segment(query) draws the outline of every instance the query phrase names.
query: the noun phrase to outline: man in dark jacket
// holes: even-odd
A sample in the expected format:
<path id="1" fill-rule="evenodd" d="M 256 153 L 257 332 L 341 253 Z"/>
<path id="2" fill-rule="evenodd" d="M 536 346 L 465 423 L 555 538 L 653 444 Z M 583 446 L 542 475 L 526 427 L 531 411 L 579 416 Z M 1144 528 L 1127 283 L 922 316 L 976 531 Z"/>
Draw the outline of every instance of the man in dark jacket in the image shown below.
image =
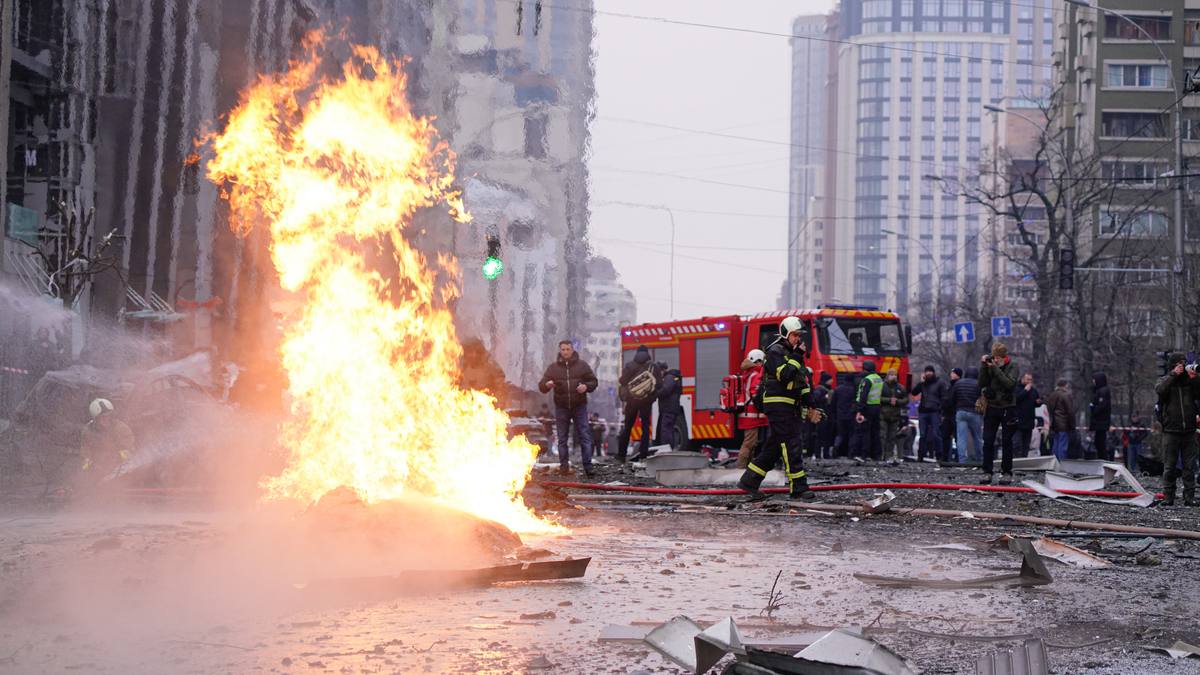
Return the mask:
<path id="1" fill-rule="evenodd" d="M 682 381 L 681 372 L 677 369 L 667 369 L 658 393 L 660 442 L 667 445 L 674 449 L 685 439 L 676 438 L 677 422 L 684 414 L 680 401 L 682 389 Z"/>
<path id="2" fill-rule="evenodd" d="M 1014 451 L 1018 457 L 1026 457 L 1030 449 L 1032 433 L 1036 425 L 1036 412 L 1038 407 L 1042 405 L 1040 394 L 1034 386 L 1033 374 L 1027 372 L 1022 377 L 1021 383 L 1015 390 L 1015 402 L 1017 410 L 1017 430 Z"/>
<path id="3" fill-rule="evenodd" d="M 977 461 L 981 458 L 982 416 L 976 410 L 976 404 L 981 392 L 978 380 L 978 368 L 967 368 L 963 377 L 951 384 L 951 394 L 955 407 L 955 414 L 957 461 L 961 463 L 967 460 Z"/>
<path id="4" fill-rule="evenodd" d="M 947 394 L 943 400 L 943 407 L 941 413 L 941 422 L 940 437 L 942 441 L 942 451 L 937 460 L 947 462 L 956 462 L 958 453 L 957 449 L 956 424 L 956 408 L 953 390 L 954 384 L 962 379 L 964 371 L 958 367 L 951 369 L 946 387 Z"/>
<path id="5" fill-rule="evenodd" d="M 1047 405 L 1050 422 L 1051 443 L 1052 453 L 1060 460 L 1068 459 L 1071 434 L 1074 430 L 1075 420 L 1074 410 L 1069 381 L 1065 379 L 1059 379 L 1054 390 L 1047 399 Z"/>
<path id="6" fill-rule="evenodd" d="M 979 483 L 991 485 L 993 473 L 997 433 L 1001 435 L 1001 485 L 1011 485 L 1012 479 L 1013 439 L 1016 431 L 1017 417 L 1014 392 L 1018 382 L 1017 369 L 1008 354 L 1006 345 L 997 341 L 992 347 L 991 353 L 981 357 L 982 370 L 979 383 L 987 402 L 987 409 L 984 415 L 983 444 L 983 476 Z"/>
<path id="7" fill-rule="evenodd" d="M 587 394 L 594 391 L 598 385 L 598 381 L 589 365 L 580 359 L 571 342 L 563 339 L 559 344 L 559 352 L 555 362 L 549 365 L 539 383 L 539 389 L 542 393 L 553 392 L 560 464 L 560 473 L 570 473 L 569 456 L 569 432 L 572 425 L 581 450 L 581 457 L 585 474 L 590 477 L 592 473 L 592 440 L 589 428 L 587 408 Z"/>
<path id="8" fill-rule="evenodd" d="M 769 471 L 782 456 L 791 499 L 811 499 L 816 495 L 808 488 L 807 475 L 803 467 L 803 440 L 800 422 L 811 402 L 811 389 L 808 379 L 808 371 L 803 362 L 805 358 L 805 346 L 803 339 L 804 323 L 797 317 L 787 317 L 781 322 L 779 339 L 767 348 L 762 382 L 763 396 L 763 412 L 767 415 L 769 426 L 767 441 L 738 481 L 738 487 L 757 498 L 761 495 L 759 487 Z"/>
<path id="9" fill-rule="evenodd" d="M 823 392 L 821 408 L 826 416 L 817 425 L 817 446 L 820 450 L 819 456 L 828 458 L 833 456 L 833 447 L 836 434 L 836 423 L 833 416 L 833 379 L 830 373 L 822 372 L 819 378 L 820 382 L 819 387 Z M 818 393 L 814 388 L 814 402 Z"/>
<path id="10" fill-rule="evenodd" d="M 854 402 L 855 390 L 855 379 L 851 373 L 838 373 L 838 383 L 831 396 L 830 407 L 830 416 L 833 421 L 835 433 L 833 456 L 838 457 L 849 457 L 854 428 L 855 406 Z"/>
<path id="11" fill-rule="evenodd" d="M 1111 396 L 1105 373 L 1098 372 L 1093 374 L 1093 392 L 1092 399 L 1089 405 L 1090 417 L 1089 429 L 1093 432 L 1094 450 L 1098 458 L 1107 461 L 1112 461 L 1112 453 L 1108 446 L 1107 439 L 1111 424 Z"/>
<path id="12" fill-rule="evenodd" d="M 652 409 L 658 385 L 656 384 L 648 395 L 637 397 L 627 394 L 624 399 L 624 418 L 618 442 L 617 461 L 622 464 L 626 461 L 629 442 L 634 424 L 640 420 L 641 434 L 635 460 L 644 459 L 648 454 L 648 449 L 652 433 L 651 421 Z M 649 350 L 645 345 L 640 345 L 631 361 L 624 366 L 618 381 L 622 392 L 634 378 L 646 372 L 653 373 L 654 367 Z"/>
<path id="13" fill-rule="evenodd" d="M 827 420 L 816 422 L 805 419 L 801 421 L 805 436 L 805 448 L 816 457 L 821 458 L 825 456 L 821 436 L 821 429 Z M 811 395 L 811 401 L 812 407 L 825 411 L 829 404 L 829 390 L 825 383 L 827 382 L 826 373 L 822 373 L 821 384 L 814 386 Z"/>
<path id="14" fill-rule="evenodd" d="M 907 418 L 906 411 L 909 399 L 908 391 L 903 384 L 899 382 L 897 370 L 892 369 L 887 372 L 887 376 L 883 384 L 882 399 L 880 410 L 880 432 L 882 444 L 882 459 L 897 463 L 901 460 L 901 440 L 899 436 L 901 432 L 907 425 Z"/>
<path id="15" fill-rule="evenodd" d="M 1200 381 L 1195 370 L 1185 367 L 1186 357 L 1181 353 L 1171 354 L 1169 362 L 1170 372 L 1158 380 L 1155 389 L 1161 409 L 1163 434 L 1163 461 L 1164 469 L 1163 490 L 1164 494 L 1163 505 L 1170 506 L 1174 504 L 1181 463 L 1184 487 L 1184 502 L 1186 506 L 1195 506 L 1195 476 L 1197 453 L 1195 434 L 1197 426 L 1196 402 L 1200 399 Z"/>
<path id="16" fill-rule="evenodd" d="M 942 455 L 941 416 L 944 403 L 948 396 L 948 386 L 938 379 L 933 365 L 927 365 L 924 370 L 922 380 L 912 388 L 912 396 L 920 398 L 918 409 L 918 418 L 920 439 L 918 451 L 918 460 L 922 462 L 927 455 L 936 459 Z"/>

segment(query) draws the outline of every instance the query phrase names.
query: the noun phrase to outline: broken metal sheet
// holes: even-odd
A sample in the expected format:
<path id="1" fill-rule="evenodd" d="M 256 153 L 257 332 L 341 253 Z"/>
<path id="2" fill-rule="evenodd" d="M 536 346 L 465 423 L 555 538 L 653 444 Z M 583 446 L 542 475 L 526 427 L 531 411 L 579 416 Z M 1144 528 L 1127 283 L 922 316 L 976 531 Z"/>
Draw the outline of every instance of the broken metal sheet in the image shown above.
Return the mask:
<path id="1" fill-rule="evenodd" d="M 393 576 L 352 577 L 324 579 L 296 585 L 297 590 L 314 593 L 335 593 L 340 595 L 361 596 L 399 595 L 420 592 L 462 588 L 476 588 L 504 582 L 570 579 L 583 577 L 590 562 L 590 558 L 585 558 L 523 563 L 468 570 L 409 570 Z"/>
<path id="2" fill-rule="evenodd" d="M 1154 502 L 1155 496 L 1149 492 L 1144 492 L 1133 498 L 1114 498 L 1074 495 L 1060 492 L 1044 484 L 1029 480 L 1025 480 L 1021 483 L 1041 495 L 1053 499 L 1067 498 L 1073 500 L 1145 507 L 1151 506 Z"/>
<path id="3" fill-rule="evenodd" d="M 871 639 L 839 629 L 831 631 L 819 640 L 795 655 L 795 659 L 803 663 L 840 667 L 840 670 L 824 669 L 810 669 L 799 671 L 806 673 L 819 672 L 840 673 L 879 673 L 885 675 L 915 675 L 914 671 L 905 660 L 887 648 Z"/>
<path id="4" fill-rule="evenodd" d="M 961 580 L 915 578 L 909 577 L 893 577 L 855 573 L 854 577 L 865 583 L 886 587 L 918 587 L 950 590 L 995 587 L 1047 585 L 1054 580 L 1030 541 L 1017 539 L 1010 542 L 1010 547 L 1022 553 L 1022 565 L 1019 573 Z"/>
<path id="5" fill-rule="evenodd" d="M 1106 462 L 1102 460 L 1072 460 L 1068 459 L 1059 461 L 1059 470 L 1063 472 L 1078 475 L 1086 475 L 1103 476 L 1103 466 Z"/>
<path id="6" fill-rule="evenodd" d="M 1045 485 L 1054 490 L 1076 490 L 1099 491 L 1104 489 L 1106 484 L 1104 476 L 1091 476 L 1077 477 L 1066 473 L 1047 471 L 1044 477 Z"/>
<path id="7" fill-rule="evenodd" d="M 689 451 L 664 451 L 647 458 L 643 463 L 643 475 L 653 478 L 659 470 L 685 469 L 695 469 L 708 468 L 710 464 L 709 456 L 701 452 Z"/>
<path id="8" fill-rule="evenodd" d="M 731 616 L 705 629 L 694 637 L 696 664 L 694 672 L 698 674 L 706 673 L 728 653 L 744 654 L 744 647 L 741 634 Z"/>
<path id="9" fill-rule="evenodd" d="M 1170 656 L 1173 659 L 1177 659 L 1189 657 L 1200 657 L 1200 647 L 1181 641 L 1177 641 L 1170 647 L 1165 647 L 1150 646 L 1144 647 L 1148 650 L 1163 652 Z"/>
<path id="10" fill-rule="evenodd" d="M 1116 478 L 1121 478 L 1133 491 L 1143 495 L 1150 493 L 1133 474 L 1124 465 L 1116 463 L 1105 463 L 1103 466 L 1103 479 L 1105 486 L 1110 485 L 1116 482 Z"/>
<path id="11" fill-rule="evenodd" d="M 688 617 L 680 615 L 652 629 L 644 638 L 644 642 L 664 656 L 681 667 L 692 672 L 696 672 L 697 660 L 695 638 L 703 629 Z"/>
<path id="12" fill-rule="evenodd" d="M 882 493 L 876 494 L 873 499 L 860 501 L 859 503 L 867 514 L 876 514 L 890 510 L 895 498 L 895 494 L 890 490 L 886 490 Z"/>
<path id="13" fill-rule="evenodd" d="M 1013 457 L 1012 464 L 1014 471 L 1055 471 L 1059 470 L 1060 466 L 1059 460 L 1054 455 L 1049 456 L 1033 457 Z"/>
<path id="14" fill-rule="evenodd" d="M 1029 540 L 1008 535 L 1003 535 L 988 542 L 993 546 L 1004 547 L 1019 553 L 1016 542 L 1021 541 L 1031 541 L 1035 551 L 1042 557 L 1053 559 L 1061 563 L 1086 569 L 1097 569 L 1113 567 L 1111 563 L 1090 553 L 1056 540 L 1043 536 L 1036 539 Z"/>
<path id="15" fill-rule="evenodd" d="M 958 543 L 950 543 L 946 544 L 941 544 L 915 547 L 920 550 L 949 550 L 973 552 L 977 550 L 976 548 L 966 544 Z"/>
<path id="16" fill-rule="evenodd" d="M 737 469 L 704 468 L 660 469 L 656 471 L 654 478 L 657 484 L 667 487 L 696 486 L 734 486 L 745 471 Z M 763 487 L 779 487 L 786 486 L 786 478 L 781 470 L 773 470 L 768 472 L 762 484 Z"/>
<path id="17" fill-rule="evenodd" d="M 1021 647 L 1009 650 L 990 652 L 979 657 L 976 664 L 976 675 L 1048 675 L 1049 671 L 1046 646 L 1041 639 L 1027 639 Z"/>

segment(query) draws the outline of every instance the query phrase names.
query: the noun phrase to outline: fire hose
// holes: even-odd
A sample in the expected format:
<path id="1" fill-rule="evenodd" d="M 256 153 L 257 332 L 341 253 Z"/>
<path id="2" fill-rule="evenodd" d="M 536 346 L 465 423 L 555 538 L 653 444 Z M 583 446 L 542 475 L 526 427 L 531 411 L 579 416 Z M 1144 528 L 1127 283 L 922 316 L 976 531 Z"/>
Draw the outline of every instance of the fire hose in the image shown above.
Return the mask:
<path id="1" fill-rule="evenodd" d="M 818 492 L 822 491 L 902 489 L 916 489 L 970 491 L 1009 493 L 1037 493 L 1031 488 L 1020 486 L 1000 486 L 928 483 L 848 483 L 846 484 L 826 484 L 809 486 L 811 490 Z M 602 484 L 555 481 L 541 481 L 542 486 L 586 490 L 673 495 L 731 496 L 744 495 L 747 493 L 739 488 L 676 488 L 645 486 L 607 485 Z M 1067 495 L 1112 498 L 1135 498 L 1139 493 L 1063 489 L 1057 491 Z M 761 492 L 782 494 L 790 491 L 785 487 L 779 488 L 763 488 Z M 1162 498 L 1162 494 L 1157 494 L 1155 498 Z"/>

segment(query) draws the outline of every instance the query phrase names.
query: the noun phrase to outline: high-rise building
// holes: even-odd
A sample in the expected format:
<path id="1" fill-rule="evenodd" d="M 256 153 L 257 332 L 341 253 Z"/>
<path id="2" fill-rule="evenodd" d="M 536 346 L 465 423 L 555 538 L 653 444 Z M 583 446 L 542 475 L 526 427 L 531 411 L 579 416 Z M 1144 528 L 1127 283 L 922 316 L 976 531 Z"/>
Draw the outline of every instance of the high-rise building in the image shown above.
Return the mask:
<path id="1" fill-rule="evenodd" d="M 1043 97 L 1050 81 L 1055 5 L 1051 0 L 843 0 L 838 8 L 834 38 L 840 40 L 828 70 L 837 82 L 836 94 L 828 99 L 831 132 L 823 143 L 830 145 L 818 216 L 823 247 L 812 249 L 811 256 L 821 255 L 824 282 L 813 300 L 866 303 L 905 311 L 913 302 L 956 296 L 990 273 L 981 263 L 991 244 L 985 215 L 946 187 L 948 181 L 965 180 L 978 169 L 986 105 L 1002 106 L 1007 100 Z"/>
<path id="2" fill-rule="evenodd" d="M 813 201 L 818 197 L 825 157 L 822 149 L 826 123 L 826 95 L 829 49 L 827 43 L 810 38 L 823 36 L 826 32 L 829 16 L 800 16 L 793 21 L 791 45 L 792 54 L 791 109 L 791 145 L 789 166 L 788 275 L 779 305 L 781 309 L 809 306 L 821 289 L 822 262 L 816 249 L 823 245 L 822 234 L 810 224 L 813 213 Z"/>

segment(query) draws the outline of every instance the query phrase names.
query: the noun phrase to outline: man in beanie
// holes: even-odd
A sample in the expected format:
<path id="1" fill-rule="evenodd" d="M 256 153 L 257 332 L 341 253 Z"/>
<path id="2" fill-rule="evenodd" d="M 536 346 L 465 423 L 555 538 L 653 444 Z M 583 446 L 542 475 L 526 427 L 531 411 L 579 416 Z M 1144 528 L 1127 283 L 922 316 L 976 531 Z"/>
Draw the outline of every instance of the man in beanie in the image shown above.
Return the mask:
<path id="1" fill-rule="evenodd" d="M 908 393 L 905 387 L 898 379 L 898 371 L 893 368 L 888 371 L 883 387 L 882 403 L 880 408 L 881 426 L 881 437 L 883 449 L 883 459 L 898 464 L 902 456 L 900 433 L 907 425 L 907 417 L 906 412 L 909 399 Z"/>
<path id="2" fill-rule="evenodd" d="M 1006 345 L 997 341 L 992 348 L 991 354 L 981 357 L 981 370 L 979 384 L 987 403 L 983 427 L 983 477 L 980 484 L 992 484 L 997 432 L 1001 434 L 1001 485 L 1008 485 L 1012 483 L 1013 440 L 1017 430 L 1018 418 L 1015 403 L 1014 390 L 1018 383 L 1017 368 L 1009 356 Z"/>
<path id="3" fill-rule="evenodd" d="M 1180 353 L 1171 354 L 1168 364 L 1171 370 L 1157 382 L 1155 389 L 1162 414 L 1164 475 L 1163 482 L 1164 506 L 1174 506 L 1177 483 L 1180 473 L 1179 466 L 1181 463 L 1184 487 L 1184 502 L 1186 506 L 1195 506 L 1195 474 L 1197 455 L 1195 433 L 1197 426 L 1196 401 L 1200 399 L 1200 381 L 1195 370 L 1187 367 L 1185 354 Z"/>
<path id="4" fill-rule="evenodd" d="M 856 395 L 856 414 L 855 419 L 857 426 L 855 431 L 856 441 L 856 456 L 877 461 L 882 457 L 880 418 L 883 387 L 883 380 L 876 371 L 876 364 L 869 360 L 862 364 L 864 374 L 859 383 Z"/>

